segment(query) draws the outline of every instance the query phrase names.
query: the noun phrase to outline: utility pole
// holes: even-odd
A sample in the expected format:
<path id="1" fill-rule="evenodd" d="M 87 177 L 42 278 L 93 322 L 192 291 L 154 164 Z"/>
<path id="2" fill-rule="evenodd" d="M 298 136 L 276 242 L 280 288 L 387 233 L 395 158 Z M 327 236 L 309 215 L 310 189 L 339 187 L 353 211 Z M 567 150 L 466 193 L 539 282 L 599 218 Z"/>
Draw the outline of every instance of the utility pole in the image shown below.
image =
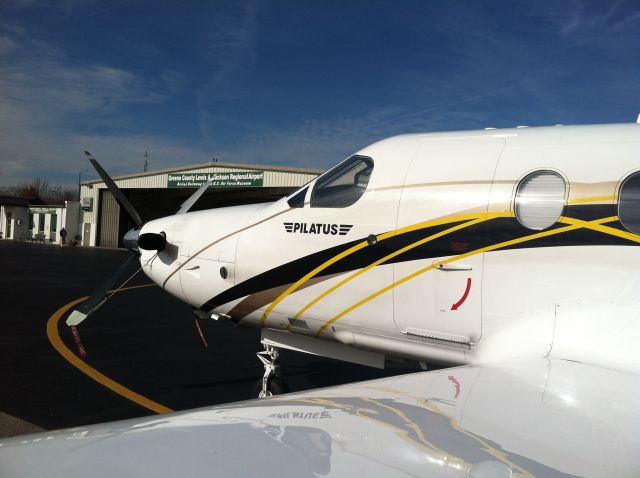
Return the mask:
<path id="1" fill-rule="evenodd" d="M 88 171 L 88 165 L 84 171 L 79 171 L 78 176 L 78 201 L 80 201 L 81 195 L 81 177 L 83 173 L 87 173 Z"/>
<path id="2" fill-rule="evenodd" d="M 143 171 L 146 172 L 148 171 L 148 159 L 147 159 L 149 156 L 148 151 L 145 151 L 144 158 L 145 156 L 144 166 Z"/>

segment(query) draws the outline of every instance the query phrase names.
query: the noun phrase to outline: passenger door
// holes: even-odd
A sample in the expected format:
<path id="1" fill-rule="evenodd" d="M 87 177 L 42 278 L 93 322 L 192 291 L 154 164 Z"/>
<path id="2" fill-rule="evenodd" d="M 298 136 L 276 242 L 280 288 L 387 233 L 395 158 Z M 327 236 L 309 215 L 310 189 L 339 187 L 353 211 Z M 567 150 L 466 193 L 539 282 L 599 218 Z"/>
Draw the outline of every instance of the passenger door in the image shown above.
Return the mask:
<path id="1" fill-rule="evenodd" d="M 469 344 L 479 341 L 481 334 L 481 303 L 483 254 L 481 250 L 486 244 L 485 233 L 485 220 L 494 172 L 504 141 L 489 137 L 480 137 L 475 139 L 461 138 L 427 140 L 422 143 L 409 169 L 401 200 L 397 229 L 406 236 L 405 245 L 408 249 L 395 263 L 395 321 L 400 332 L 405 335 L 446 344 Z"/>

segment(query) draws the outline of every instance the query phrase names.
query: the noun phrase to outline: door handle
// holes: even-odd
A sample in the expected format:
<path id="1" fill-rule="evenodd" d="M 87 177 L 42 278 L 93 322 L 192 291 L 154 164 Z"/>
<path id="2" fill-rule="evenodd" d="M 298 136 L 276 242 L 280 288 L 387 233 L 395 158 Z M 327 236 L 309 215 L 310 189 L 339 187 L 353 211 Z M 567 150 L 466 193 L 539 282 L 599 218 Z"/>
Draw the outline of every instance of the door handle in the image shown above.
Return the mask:
<path id="1" fill-rule="evenodd" d="M 444 264 L 438 261 L 436 261 L 432 264 L 434 264 L 436 269 L 443 271 L 468 271 L 474 269 L 470 266 L 467 266 L 462 264 L 458 265 L 454 265 Z"/>

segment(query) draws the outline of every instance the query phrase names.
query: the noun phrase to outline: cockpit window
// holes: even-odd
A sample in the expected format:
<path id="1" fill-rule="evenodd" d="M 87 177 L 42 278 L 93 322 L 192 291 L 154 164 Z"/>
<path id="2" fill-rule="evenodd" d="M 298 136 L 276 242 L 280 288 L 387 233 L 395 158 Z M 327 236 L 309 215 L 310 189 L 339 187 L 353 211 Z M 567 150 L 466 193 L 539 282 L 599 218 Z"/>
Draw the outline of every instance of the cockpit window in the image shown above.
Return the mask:
<path id="1" fill-rule="evenodd" d="M 304 207 L 304 202 L 308 188 L 309 187 L 305 187 L 300 190 L 289 198 L 287 202 L 291 208 L 300 208 Z"/>
<path id="2" fill-rule="evenodd" d="M 362 195 L 366 189 L 373 169 L 373 163 L 372 159 L 361 156 L 355 156 L 337 166 L 321 177 L 317 181 L 311 197 L 311 207 L 322 208 L 340 208 L 347 207 L 355 203 Z"/>

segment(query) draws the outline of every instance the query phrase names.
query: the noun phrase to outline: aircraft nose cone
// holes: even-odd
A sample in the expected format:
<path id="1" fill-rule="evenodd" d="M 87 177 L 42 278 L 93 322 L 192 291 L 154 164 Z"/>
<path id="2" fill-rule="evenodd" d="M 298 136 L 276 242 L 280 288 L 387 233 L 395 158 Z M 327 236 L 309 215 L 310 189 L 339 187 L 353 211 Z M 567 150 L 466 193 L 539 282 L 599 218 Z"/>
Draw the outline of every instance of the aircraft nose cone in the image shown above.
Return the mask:
<path id="1" fill-rule="evenodd" d="M 138 241 L 140 229 L 133 228 L 127 232 L 123 238 L 123 245 L 128 249 L 133 252 L 138 252 Z"/>

